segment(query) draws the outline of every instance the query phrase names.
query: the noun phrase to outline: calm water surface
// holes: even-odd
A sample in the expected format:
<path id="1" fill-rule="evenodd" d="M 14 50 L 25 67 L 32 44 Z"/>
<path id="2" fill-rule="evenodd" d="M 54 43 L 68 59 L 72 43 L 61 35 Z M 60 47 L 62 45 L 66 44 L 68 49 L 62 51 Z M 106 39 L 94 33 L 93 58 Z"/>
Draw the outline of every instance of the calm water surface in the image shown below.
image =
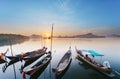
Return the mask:
<path id="1" fill-rule="evenodd" d="M 75 46 L 79 49 L 91 49 L 101 53 L 105 55 L 102 59 L 102 61 L 106 60 L 110 61 L 111 66 L 114 70 L 115 73 L 117 77 L 114 79 L 119 79 L 120 77 L 120 43 L 120 39 L 118 38 L 99 38 L 93 39 L 75 38 L 67 39 L 69 38 L 63 38 L 59 39 L 55 38 L 54 40 L 53 38 L 53 48 L 51 65 L 49 64 L 44 71 L 40 74 L 39 75 L 37 79 L 50 79 L 50 76 L 51 78 L 52 79 L 57 79 L 57 78 L 51 69 L 51 75 L 50 74 L 50 67 L 56 67 L 58 63 L 62 57 L 66 52 L 69 48 L 70 45 L 72 48 L 72 61 L 69 67 L 66 71 L 60 78 L 63 79 L 110 79 L 108 78 L 90 67 L 86 65 L 80 61 L 76 59 L 76 55 Z M 39 39 L 33 39 L 35 40 L 30 40 L 21 44 L 17 44 L 12 46 L 14 55 L 18 54 L 22 52 L 26 52 L 38 49 L 43 47 L 41 46 L 45 45 L 47 48 L 48 46 L 48 52 L 50 49 L 50 40 L 43 40 L 45 41 L 41 43 L 41 40 Z M 13 65 L 10 65 L 3 74 L 2 69 L 2 67 L 6 64 L 4 63 L 5 64 L 0 64 L 0 79 L 15 79 L 13 68 Z M 21 64 L 21 62 L 14 63 L 15 67 L 17 79 L 22 79 L 22 77 L 19 70 L 22 64 L 24 64 L 24 60 Z M 10 48 L 10 46 L 4 46 L 0 47 L 0 52 L 5 52 L 7 48 L 11 49 Z M 24 69 L 27 69 L 31 67 L 33 65 L 38 61 L 41 59 L 39 59 Z M 11 55 L 10 51 L 10 49 L 6 55 Z M 29 79 L 29 76 L 26 77 Z M 116 72 L 117 70 L 117 74 Z"/>

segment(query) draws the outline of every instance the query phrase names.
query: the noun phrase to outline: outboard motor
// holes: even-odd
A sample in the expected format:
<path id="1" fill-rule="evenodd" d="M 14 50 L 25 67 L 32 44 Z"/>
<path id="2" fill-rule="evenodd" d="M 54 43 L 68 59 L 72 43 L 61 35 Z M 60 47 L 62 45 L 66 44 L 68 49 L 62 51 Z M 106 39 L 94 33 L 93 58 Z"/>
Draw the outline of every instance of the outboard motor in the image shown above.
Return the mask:
<path id="1" fill-rule="evenodd" d="M 52 52 L 50 51 L 47 52 L 48 56 L 51 56 Z"/>
<path id="2" fill-rule="evenodd" d="M 112 69 L 111 69 L 109 61 L 104 61 L 103 64 L 104 67 L 107 68 L 106 72 L 109 73 L 113 72 L 112 71 Z"/>
<path id="3" fill-rule="evenodd" d="M 103 64 L 103 66 L 109 69 L 111 68 L 110 65 L 109 61 L 104 61 Z"/>

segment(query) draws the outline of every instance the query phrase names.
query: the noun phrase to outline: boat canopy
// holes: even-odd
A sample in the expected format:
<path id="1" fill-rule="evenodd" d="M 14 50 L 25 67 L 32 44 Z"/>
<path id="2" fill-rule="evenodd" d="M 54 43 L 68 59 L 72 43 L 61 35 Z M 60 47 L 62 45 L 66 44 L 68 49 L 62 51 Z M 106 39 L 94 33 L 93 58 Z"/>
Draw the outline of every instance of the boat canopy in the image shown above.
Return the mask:
<path id="1" fill-rule="evenodd" d="M 102 54 L 100 54 L 92 50 L 88 50 L 89 53 L 95 56 L 105 56 Z"/>

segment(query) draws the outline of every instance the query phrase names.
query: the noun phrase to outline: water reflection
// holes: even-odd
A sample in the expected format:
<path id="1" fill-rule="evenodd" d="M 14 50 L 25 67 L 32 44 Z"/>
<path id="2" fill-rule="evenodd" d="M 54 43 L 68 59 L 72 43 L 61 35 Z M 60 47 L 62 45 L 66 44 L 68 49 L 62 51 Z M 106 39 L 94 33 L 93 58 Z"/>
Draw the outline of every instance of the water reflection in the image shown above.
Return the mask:
<path id="1" fill-rule="evenodd" d="M 19 44 L 21 44 L 27 41 L 29 41 L 28 37 L 27 39 L 23 39 L 19 40 L 21 39 L 17 40 L 12 40 L 11 38 L 12 45 Z M 9 39 L 1 42 L 0 41 L 0 46 L 5 46 L 10 45 Z M 13 37 L 13 39 L 14 39 L 14 38 Z"/>
<path id="2" fill-rule="evenodd" d="M 56 67 L 57 64 L 60 59 L 64 54 L 69 46 L 73 47 L 72 48 L 72 59 L 73 59 L 70 66 L 69 67 L 66 71 L 62 76 L 56 77 L 52 71 L 51 73 L 52 79 L 58 78 L 65 79 L 108 79 L 108 78 L 100 73 L 91 68 L 83 63 L 81 63 L 81 61 L 75 60 L 76 52 L 74 47 L 76 46 L 81 49 L 92 49 L 97 51 L 105 55 L 105 57 L 101 59 L 104 60 L 109 60 L 112 68 L 117 71 L 118 74 L 120 71 L 120 62 L 119 64 L 120 56 L 120 39 L 101 38 L 97 39 L 92 38 L 90 39 L 83 39 L 77 38 L 71 39 L 65 38 L 57 39 L 59 38 L 54 38 L 53 41 L 53 52 L 56 51 L 56 53 L 53 53 L 52 57 L 51 64 L 52 67 Z M 22 51 L 25 52 L 35 50 L 40 48 L 44 45 L 49 48 L 47 49 L 50 50 L 50 40 L 45 40 L 45 41 L 42 46 L 41 43 L 41 39 L 37 39 L 39 40 L 31 40 L 24 42 L 20 44 L 17 44 L 13 45 L 13 51 L 14 55 L 20 54 Z M 9 79 L 14 79 L 13 68 L 12 70 L 13 66 L 11 65 L 8 66 L 4 74 L 2 71 L 2 68 L 4 64 L 0 64 L 0 79 L 6 79 L 11 78 Z M 40 74 L 38 71 L 38 75 L 34 76 L 34 78 L 33 79 L 36 77 L 36 79 L 51 79 L 48 77 L 50 74 L 48 70 L 49 70 L 49 66 L 48 66 L 43 70 L 42 70 Z M 16 62 L 18 63 L 14 63 L 16 68 L 17 78 L 18 79 L 22 79 L 22 78 L 21 74 L 19 70 L 21 67 L 21 62 Z M 10 47 L 8 46 L 1 46 L 0 48 L 0 52 L 5 51 L 7 47 L 8 48 Z M 28 68 L 32 66 L 31 65 L 33 65 L 33 63 L 30 63 L 30 66 L 29 64 L 24 64 L 25 68 L 28 67 Z M 120 75 L 116 74 L 117 78 L 112 78 L 115 79 L 120 79 Z M 7 54 L 7 55 L 11 55 L 9 51 Z M 44 78 L 44 74 L 45 72 L 45 76 Z M 27 79 L 29 79 L 28 77 Z M 80 62 L 80 65 L 79 63 Z"/>
<path id="3" fill-rule="evenodd" d="M 5 64 L 2 68 L 2 69 L 4 73 L 9 66 L 14 64 L 18 62 L 20 60 L 10 60 L 10 61 L 5 63 Z"/>

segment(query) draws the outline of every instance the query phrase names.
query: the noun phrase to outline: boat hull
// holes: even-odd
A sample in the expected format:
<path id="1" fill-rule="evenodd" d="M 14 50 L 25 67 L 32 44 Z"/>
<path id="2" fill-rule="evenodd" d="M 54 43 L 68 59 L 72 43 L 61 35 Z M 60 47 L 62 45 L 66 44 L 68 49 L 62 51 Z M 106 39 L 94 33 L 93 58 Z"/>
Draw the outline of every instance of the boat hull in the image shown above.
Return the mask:
<path id="1" fill-rule="evenodd" d="M 6 61 L 2 59 L 0 60 L 0 64 L 7 62 Z"/>
<path id="2" fill-rule="evenodd" d="M 12 61 L 13 60 L 21 60 L 19 59 L 24 60 L 25 60 L 25 61 L 30 59 L 33 58 L 37 57 L 36 53 L 37 55 L 38 53 L 38 56 L 42 55 L 40 56 L 44 55 L 47 49 L 48 48 L 42 47 L 44 48 L 40 49 L 37 51 L 28 52 L 26 53 L 21 57 L 21 55 L 19 54 L 15 56 L 5 56 Z"/>
<path id="3" fill-rule="evenodd" d="M 72 49 L 68 50 L 65 54 L 61 59 L 56 68 L 53 68 L 53 73 L 54 71 L 56 75 L 59 75 L 63 73 L 67 68 L 70 64 L 72 60 L 72 56 L 71 58 L 72 55 L 71 50 Z"/>
<path id="4" fill-rule="evenodd" d="M 22 60 L 25 60 L 25 62 L 32 60 L 36 58 L 38 58 L 42 56 L 47 52 L 44 51 L 40 53 L 32 56 L 22 58 L 24 59 Z"/>
<path id="5" fill-rule="evenodd" d="M 25 71 L 26 74 L 31 76 L 35 75 L 35 73 L 39 72 L 45 67 L 47 66 L 45 65 L 48 65 L 51 59 L 51 57 L 45 62 L 47 63 L 42 64 L 39 66 L 28 71 Z"/>
<path id="6" fill-rule="evenodd" d="M 57 71 L 56 76 L 59 76 L 63 74 L 64 71 L 65 73 L 65 71 L 70 65 L 72 61 L 72 58 L 70 58 L 70 60 L 68 64 L 63 70 L 59 71 Z"/>
<path id="7" fill-rule="evenodd" d="M 78 58 L 83 62 L 84 62 L 96 70 L 105 75 L 108 77 L 114 77 L 115 75 L 111 73 L 107 73 L 110 71 L 108 70 L 106 70 L 95 65 L 90 62 L 83 57 L 77 52 L 78 54 L 77 53 L 77 58 Z"/>

